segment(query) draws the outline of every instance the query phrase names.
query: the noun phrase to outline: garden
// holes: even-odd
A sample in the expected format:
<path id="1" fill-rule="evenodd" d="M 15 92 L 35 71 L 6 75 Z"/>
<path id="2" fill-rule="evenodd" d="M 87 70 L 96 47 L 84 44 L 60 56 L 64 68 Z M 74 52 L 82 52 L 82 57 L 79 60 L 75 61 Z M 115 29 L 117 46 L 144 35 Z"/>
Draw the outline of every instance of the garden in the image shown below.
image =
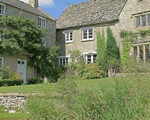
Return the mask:
<path id="1" fill-rule="evenodd" d="M 72 62 L 65 66 L 59 67 L 55 64 L 59 48 L 58 46 L 51 48 L 45 48 L 41 47 L 40 37 L 44 34 L 44 30 L 41 28 L 37 28 L 33 21 L 28 18 L 24 19 L 21 14 L 18 16 L 3 16 L 1 24 L 9 25 L 16 29 L 11 31 L 4 29 L 2 34 L 5 38 L 5 41 L 0 41 L 0 49 L 2 52 L 6 51 L 11 54 L 21 54 L 25 50 L 30 52 L 35 51 L 33 56 L 29 58 L 29 65 L 40 68 L 40 76 L 48 76 L 48 83 L 43 83 L 44 79 L 36 78 L 29 79 L 27 84 L 23 84 L 23 81 L 19 75 L 13 72 L 7 67 L 5 66 L 1 75 L 0 82 L 0 93 L 37 93 L 35 94 L 30 94 L 25 105 L 25 110 L 19 110 L 14 114 L 6 113 L 3 108 L 3 106 L 0 106 L 0 119 L 14 119 L 47 120 L 53 120 L 60 119 L 64 120 L 77 119 L 85 120 L 87 119 L 102 120 L 139 119 L 149 119 L 150 99 L 149 92 L 150 86 L 150 80 L 149 73 L 150 71 L 148 63 L 137 63 L 134 57 L 129 56 L 132 42 L 136 42 L 137 36 L 129 31 L 121 31 L 120 35 L 122 38 L 123 50 L 120 52 L 115 39 L 110 28 L 107 28 L 107 42 L 105 43 L 104 31 L 101 33 L 97 31 L 97 58 L 94 63 L 90 63 L 86 65 L 84 57 L 79 50 L 69 51 L 71 55 L 71 60 Z M 109 73 L 116 73 L 116 69 L 117 67 L 121 68 L 117 72 L 127 76 L 123 76 L 108 78 Z M 32 45 L 28 42 L 26 37 L 32 37 Z M 34 32 L 37 36 L 32 36 Z M 15 46 L 11 44 L 16 43 Z M 27 29 L 30 28 L 31 32 Z M 17 20 L 17 24 L 15 24 Z M 13 37 L 13 39 L 9 39 Z"/>

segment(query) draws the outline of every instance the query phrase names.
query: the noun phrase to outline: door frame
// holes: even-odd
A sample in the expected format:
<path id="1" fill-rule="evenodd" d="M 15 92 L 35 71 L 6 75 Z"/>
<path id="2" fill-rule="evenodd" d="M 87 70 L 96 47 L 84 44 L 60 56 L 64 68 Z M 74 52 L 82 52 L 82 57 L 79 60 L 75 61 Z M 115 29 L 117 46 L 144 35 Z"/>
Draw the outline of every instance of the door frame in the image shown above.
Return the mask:
<path id="1" fill-rule="evenodd" d="M 23 76 L 25 85 L 27 82 L 27 60 L 21 59 L 17 59 L 17 72 L 19 75 L 18 68 L 18 60 L 22 61 L 21 62 L 21 65 L 23 60 L 25 63 L 25 76 Z M 25 78 L 24 79 L 24 77 L 25 77 Z"/>

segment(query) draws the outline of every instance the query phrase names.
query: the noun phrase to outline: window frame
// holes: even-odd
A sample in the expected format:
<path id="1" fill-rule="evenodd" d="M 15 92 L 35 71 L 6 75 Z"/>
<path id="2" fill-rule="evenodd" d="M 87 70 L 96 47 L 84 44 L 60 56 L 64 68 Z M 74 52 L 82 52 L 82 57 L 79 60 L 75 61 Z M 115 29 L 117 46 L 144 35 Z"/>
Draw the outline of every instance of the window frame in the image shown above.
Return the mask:
<path id="1" fill-rule="evenodd" d="M 41 43 L 42 41 L 41 46 L 46 48 L 47 46 L 47 39 L 45 38 L 41 38 Z M 43 40 L 45 40 L 45 45 L 43 44 Z"/>
<path id="2" fill-rule="evenodd" d="M 147 63 L 148 60 L 150 63 L 150 59 L 149 60 L 146 58 L 150 58 L 150 46 L 150 42 L 147 43 L 139 44 L 133 44 L 132 47 L 132 54 L 135 58 L 135 59 L 138 63 L 142 62 Z M 147 54 L 147 53 L 146 49 L 147 51 L 146 46 L 148 46 L 149 50 L 149 54 Z M 135 47 L 137 51 L 135 53 Z M 139 51 L 141 51 L 140 47 L 141 49 L 142 47 L 142 52 Z M 141 55 L 142 53 L 142 57 Z"/>
<path id="3" fill-rule="evenodd" d="M 65 42 L 68 43 L 72 43 L 73 41 L 73 31 L 66 31 L 64 32 L 65 34 Z M 67 42 L 67 34 L 69 34 L 69 38 Z M 72 33 L 72 40 L 70 39 L 71 37 L 70 38 L 71 35 L 70 34 Z"/>
<path id="4" fill-rule="evenodd" d="M 82 28 L 82 41 L 87 41 L 95 39 L 94 38 L 94 36 L 93 27 L 89 27 L 85 28 Z M 87 31 L 87 39 L 84 39 L 84 31 Z M 88 37 L 90 36 L 89 33 L 90 30 L 92 30 L 92 38 Z"/>
<path id="5" fill-rule="evenodd" d="M 3 14 L 1 12 L 0 15 L 6 15 L 5 14 L 6 7 L 5 4 L 0 3 L 0 5 L 4 6 Z M 1 8 L 0 7 L 0 9 L 1 9 Z"/>
<path id="6" fill-rule="evenodd" d="M 94 62 L 94 55 L 96 55 L 96 56 L 95 60 L 96 60 L 97 56 L 97 53 L 87 53 L 89 54 L 85 54 L 86 64 L 93 63 L 97 62 L 95 61 Z M 90 63 L 88 60 L 88 56 L 92 56 L 91 57 L 90 59 L 91 59 Z"/>
<path id="7" fill-rule="evenodd" d="M 137 28 L 145 27 L 149 27 L 150 25 L 150 13 L 147 13 L 138 15 L 133 16 L 135 17 L 135 27 Z M 147 25 L 143 26 L 143 16 L 145 16 L 146 24 Z M 140 25 L 137 27 L 137 18 L 141 18 L 139 19 L 140 21 Z"/>
<path id="8" fill-rule="evenodd" d="M 69 64 L 69 57 L 71 56 L 59 56 L 57 57 L 58 59 L 59 67 L 64 66 Z M 64 61 L 65 58 L 65 63 Z M 59 61 L 62 60 L 61 62 Z"/>
<path id="9" fill-rule="evenodd" d="M 47 24 L 46 18 L 40 17 L 38 17 L 38 26 L 41 27 L 46 28 Z M 42 21 L 43 20 L 45 20 L 45 26 L 43 26 Z M 40 20 L 41 26 L 39 23 L 39 18 Z"/>

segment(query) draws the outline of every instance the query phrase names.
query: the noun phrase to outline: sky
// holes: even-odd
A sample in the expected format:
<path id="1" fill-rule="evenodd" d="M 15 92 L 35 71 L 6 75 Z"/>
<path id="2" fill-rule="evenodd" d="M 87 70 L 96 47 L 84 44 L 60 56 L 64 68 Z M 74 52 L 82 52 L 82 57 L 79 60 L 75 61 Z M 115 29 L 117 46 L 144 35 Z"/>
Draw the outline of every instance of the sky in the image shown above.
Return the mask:
<path id="1" fill-rule="evenodd" d="M 67 6 L 76 4 L 87 1 L 89 0 L 39 0 L 39 4 L 40 8 L 41 8 L 52 16 L 56 19 L 58 19 Z M 21 0 L 27 3 L 29 3 L 29 0 Z"/>

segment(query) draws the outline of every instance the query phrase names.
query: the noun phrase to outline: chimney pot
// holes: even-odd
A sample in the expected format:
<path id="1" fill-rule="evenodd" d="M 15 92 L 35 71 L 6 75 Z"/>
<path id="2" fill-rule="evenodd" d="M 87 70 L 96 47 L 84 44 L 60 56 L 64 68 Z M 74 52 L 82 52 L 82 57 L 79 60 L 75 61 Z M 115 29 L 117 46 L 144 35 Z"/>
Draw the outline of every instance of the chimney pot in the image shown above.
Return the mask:
<path id="1" fill-rule="evenodd" d="M 29 4 L 35 7 L 35 8 L 39 7 L 39 3 L 38 0 L 29 0 Z"/>

